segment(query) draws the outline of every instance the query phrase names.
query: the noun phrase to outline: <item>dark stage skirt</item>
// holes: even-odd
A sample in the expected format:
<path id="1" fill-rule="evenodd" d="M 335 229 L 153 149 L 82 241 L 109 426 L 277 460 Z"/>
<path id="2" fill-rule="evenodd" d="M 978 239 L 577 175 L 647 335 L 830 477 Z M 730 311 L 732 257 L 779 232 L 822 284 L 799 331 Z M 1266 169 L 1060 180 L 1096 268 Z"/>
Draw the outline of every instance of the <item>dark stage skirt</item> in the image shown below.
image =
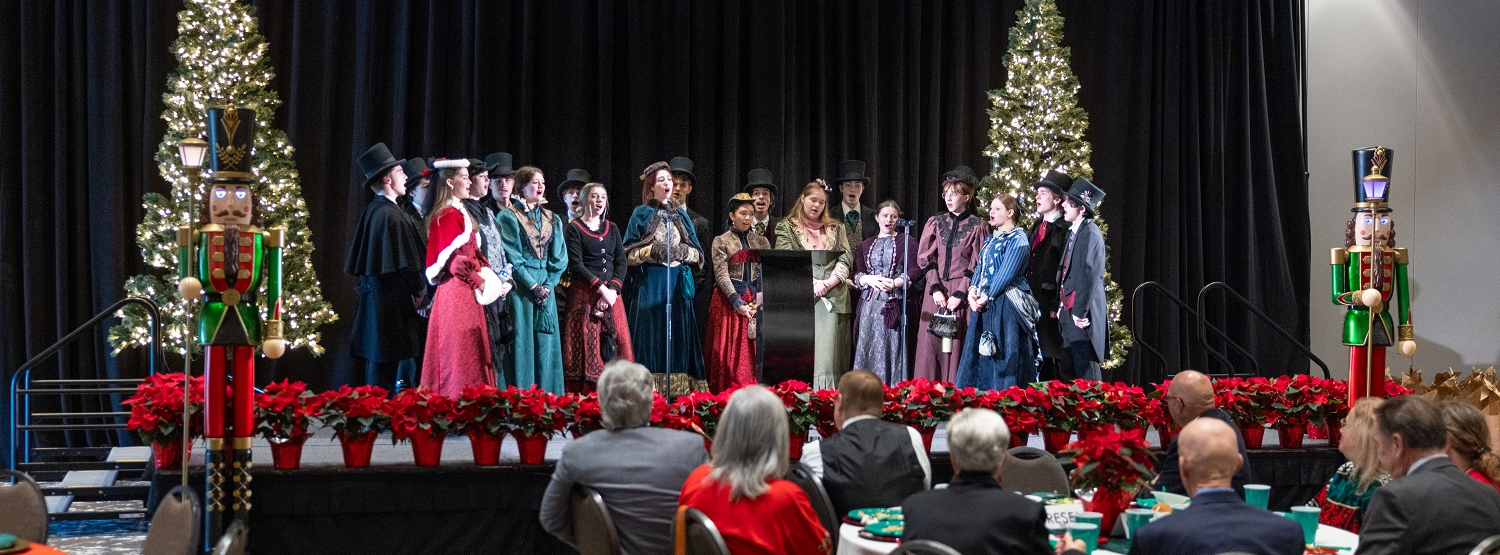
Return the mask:
<path id="1" fill-rule="evenodd" d="M 714 288 L 710 302 L 708 316 L 708 334 L 705 344 L 705 362 L 710 390 L 717 393 L 738 385 L 752 385 L 758 382 L 755 372 L 756 342 L 748 337 L 750 320 L 735 312 L 733 304 L 720 289 Z M 741 298 L 748 303 L 754 301 L 755 295 L 748 290 L 741 293 Z"/>
<path id="2" fill-rule="evenodd" d="M 644 264 L 630 270 L 623 295 L 626 300 L 630 333 L 636 362 L 646 366 L 652 373 L 665 373 L 670 358 L 673 381 L 669 386 L 673 396 L 706 388 L 703 369 L 702 342 L 697 330 L 697 317 L 693 304 L 694 285 L 690 269 L 684 266 L 668 267 L 657 264 Z M 671 326 L 671 353 L 667 349 L 667 316 L 665 312 L 670 278 L 672 287 Z M 658 379 L 665 386 L 664 375 Z"/>
<path id="3" fill-rule="evenodd" d="M 561 347 L 564 370 L 565 385 L 567 392 L 586 393 L 592 392 L 606 362 L 600 355 L 602 335 L 606 328 L 614 331 L 617 350 L 614 359 L 631 361 L 635 360 L 631 343 L 623 297 L 619 298 L 603 319 L 593 316 L 593 307 L 602 297 L 597 290 L 580 287 L 571 287 L 563 331 L 564 339 Z"/>

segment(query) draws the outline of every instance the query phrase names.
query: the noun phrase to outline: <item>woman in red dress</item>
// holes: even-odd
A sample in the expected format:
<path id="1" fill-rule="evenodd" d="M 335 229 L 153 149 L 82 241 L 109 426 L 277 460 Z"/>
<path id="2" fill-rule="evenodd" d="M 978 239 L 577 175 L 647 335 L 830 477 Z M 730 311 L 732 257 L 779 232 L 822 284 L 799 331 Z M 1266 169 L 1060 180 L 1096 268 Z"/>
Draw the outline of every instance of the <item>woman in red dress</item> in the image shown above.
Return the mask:
<path id="1" fill-rule="evenodd" d="M 468 160 L 458 159 L 435 162 L 440 174 L 431 187 L 432 208 L 425 218 L 428 234 L 425 277 L 435 287 L 430 313 L 421 380 L 421 385 L 447 396 L 457 397 L 466 385 L 495 383 L 488 330 L 483 307 L 505 294 L 509 289 L 489 267 L 487 261 L 478 249 L 477 227 L 461 203 L 469 194 Z"/>
<path id="2" fill-rule="evenodd" d="M 564 322 L 564 340 L 561 347 L 566 391 L 589 394 L 593 392 L 604 365 L 614 359 L 634 361 L 626 314 L 619 295 L 627 267 L 620 229 L 605 218 L 608 206 L 608 193 L 602 183 L 589 183 L 582 188 L 580 215 L 566 225 L 564 234 L 572 285 L 572 297 L 567 304 Z"/>
<path id="3" fill-rule="evenodd" d="M 736 254 L 748 249 L 770 249 L 770 243 L 764 236 L 750 231 L 755 215 L 753 197 L 740 192 L 729 200 L 728 208 L 731 218 L 731 229 L 713 240 L 710 252 L 715 280 L 708 313 L 708 331 L 704 353 L 705 363 L 710 389 L 716 393 L 738 385 L 751 385 L 758 382 L 755 369 L 757 311 L 760 304 L 760 269 L 758 264 L 730 261 Z"/>

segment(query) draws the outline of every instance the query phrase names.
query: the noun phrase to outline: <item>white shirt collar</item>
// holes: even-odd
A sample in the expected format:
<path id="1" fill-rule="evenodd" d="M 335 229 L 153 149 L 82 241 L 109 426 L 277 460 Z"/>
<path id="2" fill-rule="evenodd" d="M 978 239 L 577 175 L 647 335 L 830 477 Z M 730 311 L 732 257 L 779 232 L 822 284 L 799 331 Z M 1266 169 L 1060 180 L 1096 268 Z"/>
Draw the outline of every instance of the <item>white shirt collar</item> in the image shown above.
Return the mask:
<path id="1" fill-rule="evenodd" d="M 767 213 L 766 217 L 762 218 L 756 217 L 753 223 L 764 224 L 768 224 L 770 217 L 769 213 Z"/>
<path id="2" fill-rule="evenodd" d="M 1061 211 L 1053 211 L 1053 212 L 1044 216 L 1046 222 L 1050 223 L 1055 221 L 1061 217 L 1062 215 Z"/>
<path id="3" fill-rule="evenodd" d="M 1419 467 L 1430 461 L 1441 458 L 1445 459 L 1448 458 L 1446 453 L 1439 452 L 1419 459 L 1410 466 L 1407 471 L 1407 475 L 1409 475 L 1416 471 Z"/>
<path id="4" fill-rule="evenodd" d="M 1076 232 L 1080 228 L 1081 224 L 1085 219 L 1081 218 L 1077 221 L 1070 224 L 1070 232 Z"/>
<path id="5" fill-rule="evenodd" d="M 851 206 L 846 203 L 841 203 L 845 212 L 845 213 L 852 212 L 857 212 L 861 211 L 861 207 L 857 205 Z"/>
<path id="6" fill-rule="evenodd" d="M 863 420 L 873 420 L 878 418 L 871 415 L 859 415 L 857 416 L 850 417 L 845 420 L 843 426 L 840 428 L 847 428 L 851 424 Z"/>

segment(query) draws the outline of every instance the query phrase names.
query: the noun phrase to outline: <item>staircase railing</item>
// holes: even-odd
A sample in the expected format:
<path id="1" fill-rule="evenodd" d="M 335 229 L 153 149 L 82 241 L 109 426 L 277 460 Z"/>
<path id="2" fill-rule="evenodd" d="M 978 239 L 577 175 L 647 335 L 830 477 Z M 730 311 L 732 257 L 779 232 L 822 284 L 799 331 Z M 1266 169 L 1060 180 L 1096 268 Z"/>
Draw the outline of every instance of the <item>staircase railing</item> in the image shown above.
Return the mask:
<path id="1" fill-rule="evenodd" d="M 1213 282 L 1200 289 L 1197 298 L 1197 322 L 1200 342 L 1204 348 L 1212 352 L 1213 348 L 1208 344 L 1203 332 L 1207 325 L 1207 321 L 1204 315 L 1204 305 L 1206 297 L 1209 292 L 1217 290 L 1223 292 L 1226 298 L 1235 300 L 1307 356 L 1322 369 L 1325 378 L 1331 378 L 1331 373 L 1327 365 L 1304 344 L 1291 334 L 1264 312 L 1255 306 L 1251 302 L 1232 287 L 1223 282 Z M 1234 367 L 1229 366 L 1231 375 Z M 1260 375 L 1258 365 L 1256 375 Z"/>
<path id="2" fill-rule="evenodd" d="M 1134 334 L 1135 343 L 1157 359 L 1166 375 L 1170 375 L 1176 371 L 1168 366 L 1168 362 L 1163 354 L 1143 336 L 1142 313 L 1139 300 L 1144 292 L 1156 291 L 1196 321 L 1199 320 L 1199 312 L 1157 281 L 1146 281 L 1137 286 L 1132 292 L 1131 301 L 1131 329 Z M 1232 339 L 1214 324 L 1208 323 L 1205 328 L 1224 341 L 1227 345 L 1252 363 L 1258 373 L 1258 363 L 1248 351 Z M 1233 376 L 1233 366 L 1226 356 L 1214 350 L 1208 350 L 1206 354 L 1217 359 L 1230 369 L 1229 375 Z M 1132 376 L 1133 383 L 1139 383 L 1140 375 Z M 1201 337 L 1202 333 L 1195 325 L 1194 329 Z M 1143 359 L 1139 364 L 1146 364 Z"/>

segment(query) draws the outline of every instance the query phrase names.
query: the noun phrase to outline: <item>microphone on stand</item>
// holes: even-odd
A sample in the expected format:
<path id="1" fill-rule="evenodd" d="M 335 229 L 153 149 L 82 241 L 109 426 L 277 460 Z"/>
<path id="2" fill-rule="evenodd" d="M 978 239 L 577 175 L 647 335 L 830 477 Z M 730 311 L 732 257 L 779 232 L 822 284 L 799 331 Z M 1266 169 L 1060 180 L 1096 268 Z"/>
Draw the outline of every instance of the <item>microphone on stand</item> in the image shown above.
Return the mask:
<path id="1" fill-rule="evenodd" d="M 917 223 L 915 220 L 905 219 L 898 219 L 895 223 L 896 226 L 906 228 L 909 232 L 909 229 Z"/>

